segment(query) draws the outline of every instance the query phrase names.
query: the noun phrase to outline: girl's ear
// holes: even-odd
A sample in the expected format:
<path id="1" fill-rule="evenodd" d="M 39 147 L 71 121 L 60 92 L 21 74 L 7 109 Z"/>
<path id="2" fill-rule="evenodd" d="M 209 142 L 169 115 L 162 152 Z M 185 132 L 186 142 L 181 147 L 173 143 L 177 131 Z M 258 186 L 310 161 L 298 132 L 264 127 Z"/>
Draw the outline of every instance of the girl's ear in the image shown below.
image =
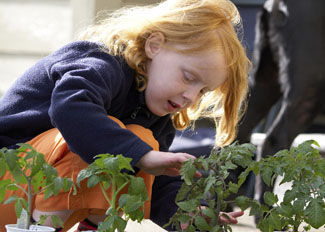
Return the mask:
<path id="1" fill-rule="evenodd" d="M 163 34 L 159 32 L 154 32 L 156 33 L 152 33 L 148 38 L 145 43 L 145 51 L 148 58 L 151 59 L 156 55 L 158 54 L 163 44 L 165 39 Z"/>

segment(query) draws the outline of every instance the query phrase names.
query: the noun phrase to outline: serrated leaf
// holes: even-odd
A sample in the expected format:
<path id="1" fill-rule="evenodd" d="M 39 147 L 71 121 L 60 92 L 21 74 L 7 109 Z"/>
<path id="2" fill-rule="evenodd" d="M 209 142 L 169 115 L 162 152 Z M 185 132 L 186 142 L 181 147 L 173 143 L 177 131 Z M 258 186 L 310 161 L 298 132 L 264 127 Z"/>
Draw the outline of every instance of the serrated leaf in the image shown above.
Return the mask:
<path id="1" fill-rule="evenodd" d="M 130 185 L 128 189 L 128 193 L 132 195 L 140 195 L 144 201 L 145 200 L 148 199 L 146 186 L 144 182 L 144 179 L 140 177 L 135 177 L 137 178 L 132 178 Z"/>
<path id="2" fill-rule="evenodd" d="M 313 227 L 317 229 L 324 225 L 325 223 L 325 212 L 323 207 L 323 203 L 321 199 L 313 199 L 308 205 L 305 210 L 305 214 L 307 218 L 306 221 Z"/>
<path id="3" fill-rule="evenodd" d="M 93 175 L 89 177 L 87 181 L 87 187 L 90 188 L 94 187 L 96 185 L 100 182 L 100 177 L 96 175 Z"/>
<path id="4" fill-rule="evenodd" d="M 284 195 L 283 201 L 288 204 L 296 198 L 296 192 L 291 190 L 287 190 Z"/>
<path id="5" fill-rule="evenodd" d="M 190 159 L 184 163 L 183 164 L 180 171 L 181 176 L 184 180 L 187 185 L 191 185 L 194 178 L 194 177 L 196 170 L 195 166 L 193 164 L 193 159 Z"/>
<path id="6" fill-rule="evenodd" d="M 289 218 L 292 217 L 293 214 L 292 209 L 292 205 L 290 204 L 288 205 L 283 202 L 279 205 L 281 206 L 276 208 L 276 209 L 279 213 L 279 214 Z"/>
<path id="7" fill-rule="evenodd" d="M 205 207 L 202 211 L 202 213 L 211 219 L 215 219 L 217 216 L 214 210 L 208 207 Z"/>
<path id="8" fill-rule="evenodd" d="M 264 167 L 266 168 L 261 169 L 261 176 L 264 182 L 265 183 L 269 186 L 271 185 L 271 181 L 273 173 L 272 168 L 268 167 Z"/>
<path id="9" fill-rule="evenodd" d="M 251 205 L 251 203 L 249 202 L 251 202 L 249 198 L 245 196 L 240 196 L 236 198 L 236 203 L 241 209 L 243 211 L 250 207 Z"/>
<path id="10" fill-rule="evenodd" d="M 60 191 L 60 190 L 63 186 L 63 179 L 59 177 L 56 177 L 54 180 L 54 191 L 53 189 L 54 195 L 57 195 Z"/>
<path id="11" fill-rule="evenodd" d="M 211 227 L 209 225 L 205 219 L 201 216 L 196 216 L 194 222 L 195 220 L 195 224 L 199 230 L 200 229 L 202 231 L 209 231 Z"/>
<path id="12" fill-rule="evenodd" d="M 5 160 L 4 159 L 0 159 L 0 177 L 2 177 L 6 172 L 6 168 L 7 170 Z"/>
<path id="13" fill-rule="evenodd" d="M 278 202 L 278 198 L 277 195 L 274 194 L 270 192 L 265 192 L 264 195 L 264 199 L 265 203 L 269 205 L 269 206 L 273 206 L 274 204 Z"/>
<path id="14" fill-rule="evenodd" d="M 131 220 L 141 222 L 142 219 L 143 221 L 144 217 L 144 211 L 139 208 L 137 209 L 136 210 L 129 213 L 128 216 L 129 216 Z"/>
<path id="15" fill-rule="evenodd" d="M 63 221 L 57 216 L 55 215 L 51 215 L 51 219 L 54 227 L 56 228 L 61 227 L 61 229 L 64 225 Z"/>
<path id="16" fill-rule="evenodd" d="M 180 215 L 175 219 L 182 223 L 187 223 L 191 220 L 191 216 L 187 214 L 184 214 Z"/>
<path id="17" fill-rule="evenodd" d="M 8 149 L 4 155 L 4 159 L 5 157 L 6 162 L 8 165 L 9 170 L 12 170 L 16 168 L 16 165 L 18 161 L 18 152 L 12 149 Z"/>
<path id="18" fill-rule="evenodd" d="M 126 227 L 127 223 L 125 220 L 120 217 L 117 217 L 114 223 L 114 227 L 119 231 L 117 232 L 124 232 Z"/>
<path id="19" fill-rule="evenodd" d="M 125 206 L 123 208 L 126 214 L 128 214 L 138 209 L 143 203 L 143 201 L 142 201 L 140 196 L 129 195 L 129 196 L 126 200 Z"/>
<path id="20" fill-rule="evenodd" d="M 281 230 L 282 229 L 280 217 L 279 216 L 276 212 L 272 211 L 268 218 L 267 218 L 270 225 L 274 228 L 278 230 Z"/>
<path id="21" fill-rule="evenodd" d="M 23 210 L 22 201 L 20 199 L 17 199 L 16 203 L 15 201 L 15 211 L 17 218 L 20 218 L 21 216 L 22 208 Z"/>
<path id="22" fill-rule="evenodd" d="M 128 158 L 123 156 L 124 155 L 117 155 L 116 157 L 118 158 L 119 162 L 119 168 L 120 170 L 124 169 L 134 172 L 134 170 L 131 165 L 132 158 Z"/>
<path id="23" fill-rule="evenodd" d="M 239 188 L 240 187 L 236 184 L 231 182 L 230 181 L 228 185 L 229 187 L 229 191 L 233 193 L 237 193 Z"/>
<path id="24" fill-rule="evenodd" d="M 296 199 L 293 203 L 293 210 L 296 212 L 303 212 L 304 210 L 305 203 L 305 199 L 297 198 L 299 199 Z"/>
<path id="25" fill-rule="evenodd" d="M 177 202 L 178 207 L 184 211 L 188 212 L 192 212 L 197 209 L 197 208 L 199 204 L 197 200 L 193 199 L 191 200 L 181 202 Z"/>
<path id="26" fill-rule="evenodd" d="M 77 177 L 77 184 L 80 188 L 80 182 L 85 179 L 91 177 L 89 176 L 93 175 L 93 169 L 89 168 L 85 168 L 87 169 L 82 169 L 79 173 Z"/>
<path id="27" fill-rule="evenodd" d="M 119 165 L 119 161 L 118 157 L 108 157 L 110 158 L 105 158 L 104 163 L 108 173 L 110 173 L 114 175 L 118 175 L 120 172 Z"/>
<path id="28" fill-rule="evenodd" d="M 189 225 L 186 229 L 186 232 L 195 232 L 195 227 L 193 225 Z"/>
<path id="29" fill-rule="evenodd" d="M 183 183 L 176 196 L 175 202 L 176 200 L 176 202 L 184 200 L 186 196 L 187 196 L 189 191 L 191 190 L 191 186 L 190 186 L 185 183 Z"/>

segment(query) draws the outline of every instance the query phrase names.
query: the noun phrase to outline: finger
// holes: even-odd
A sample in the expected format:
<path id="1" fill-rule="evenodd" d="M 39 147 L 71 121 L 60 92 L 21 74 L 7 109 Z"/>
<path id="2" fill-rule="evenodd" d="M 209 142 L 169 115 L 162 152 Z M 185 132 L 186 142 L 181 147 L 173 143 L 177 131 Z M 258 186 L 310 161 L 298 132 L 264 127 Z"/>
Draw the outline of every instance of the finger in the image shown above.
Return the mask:
<path id="1" fill-rule="evenodd" d="M 190 154 L 186 153 L 180 153 L 182 154 L 188 159 L 196 159 L 196 157 Z"/>
<path id="2" fill-rule="evenodd" d="M 245 214 L 244 213 L 243 211 L 238 211 L 236 212 L 231 212 L 227 214 L 230 215 L 235 218 L 239 217 Z"/>
<path id="3" fill-rule="evenodd" d="M 228 224 L 237 224 L 238 222 L 236 218 L 234 217 L 233 217 L 231 213 L 221 213 L 220 217 L 220 221 L 224 222 Z"/>
<path id="4" fill-rule="evenodd" d="M 173 177 L 178 176 L 180 175 L 180 171 L 178 169 L 174 168 L 167 168 L 163 171 L 162 175 L 172 176 Z"/>
<path id="5" fill-rule="evenodd" d="M 198 171 L 195 172 L 195 177 L 198 178 L 199 178 L 203 175 Z"/>

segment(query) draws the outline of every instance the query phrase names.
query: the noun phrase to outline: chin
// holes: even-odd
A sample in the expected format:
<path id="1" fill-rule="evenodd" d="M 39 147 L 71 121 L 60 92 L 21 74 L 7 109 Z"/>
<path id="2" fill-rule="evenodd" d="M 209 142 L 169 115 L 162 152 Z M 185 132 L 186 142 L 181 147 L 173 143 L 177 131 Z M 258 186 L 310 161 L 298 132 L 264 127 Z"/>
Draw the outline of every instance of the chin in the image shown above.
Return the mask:
<path id="1" fill-rule="evenodd" d="M 163 116 L 167 115 L 167 113 L 161 110 L 153 108 L 149 106 L 147 106 L 148 108 L 151 112 L 152 113 L 157 116 L 159 117 L 163 117 Z"/>

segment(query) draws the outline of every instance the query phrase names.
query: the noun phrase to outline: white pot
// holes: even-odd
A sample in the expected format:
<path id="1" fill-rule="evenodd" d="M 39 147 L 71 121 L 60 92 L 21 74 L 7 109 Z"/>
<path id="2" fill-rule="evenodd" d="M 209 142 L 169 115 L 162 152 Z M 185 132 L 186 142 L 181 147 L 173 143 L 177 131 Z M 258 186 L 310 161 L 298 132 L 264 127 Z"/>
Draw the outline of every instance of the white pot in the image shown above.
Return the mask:
<path id="1" fill-rule="evenodd" d="M 54 228 L 45 226 L 35 225 L 31 225 L 29 229 L 24 229 L 18 228 L 17 229 L 16 224 L 7 224 L 9 225 L 5 225 L 7 232 L 28 232 L 32 231 L 47 232 L 54 232 L 55 230 Z"/>

